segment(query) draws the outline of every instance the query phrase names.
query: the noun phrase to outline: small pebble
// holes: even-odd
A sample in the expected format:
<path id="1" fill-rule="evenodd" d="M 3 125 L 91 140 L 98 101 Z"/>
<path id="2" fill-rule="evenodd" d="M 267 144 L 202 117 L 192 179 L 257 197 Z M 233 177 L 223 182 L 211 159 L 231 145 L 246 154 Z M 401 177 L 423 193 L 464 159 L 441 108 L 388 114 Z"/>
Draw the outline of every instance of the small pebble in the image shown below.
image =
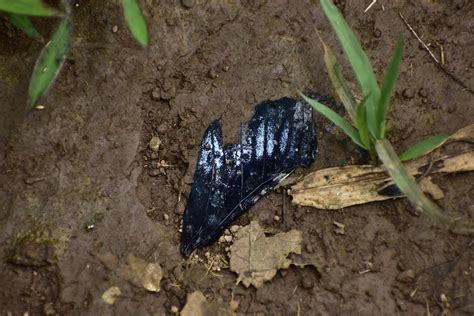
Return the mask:
<path id="1" fill-rule="evenodd" d="M 118 30 L 118 26 L 116 25 L 115 24 L 112 28 L 112 32 L 115 33 L 117 33 Z"/>
<path id="2" fill-rule="evenodd" d="M 162 134 L 166 132 L 168 129 L 168 125 L 167 127 L 166 123 L 162 123 L 164 124 L 160 124 L 157 128 L 157 132 Z"/>
<path id="3" fill-rule="evenodd" d="M 225 229 L 224 234 L 226 235 L 230 235 L 230 233 L 231 233 L 229 229 Z"/>
<path id="4" fill-rule="evenodd" d="M 151 95 L 152 100 L 157 101 L 161 100 L 161 89 L 158 87 L 156 87 L 152 90 Z"/>
<path id="5" fill-rule="evenodd" d="M 408 99 L 412 99 L 414 97 L 415 93 L 414 93 L 413 89 L 409 88 L 405 88 L 407 89 L 404 89 L 402 94 L 404 98 Z"/>
<path id="6" fill-rule="evenodd" d="M 161 144 L 161 141 L 159 137 L 155 136 L 154 136 L 150 139 L 149 146 L 149 147 L 152 151 L 157 152 L 158 152 L 159 148 Z"/>
<path id="7" fill-rule="evenodd" d="M 220 236 L 219 240 L 218 241 L 219 243 L 223 243 L 227 240 L 225 240 L 225 236 Z"/>
<path id="8" fill-rule="evenodd" d="M 305 289 L 309 289 L 313 288 L 313 281 L 309 278 L 304 278 L 302 282 L 302 287 Z"/>
<path id="9" fill-rule="evenodd" d="M 240 228 L 240 226 L 236 225 L 234 225 L 230 227 L 230 232 L 235 234 Z"/>
<path id="10" fill-rule="evenodd" d="M 380 38 L 382 34 L 381 30 L 379 29 L 375 29 L 373 33 L 373 36 L 376 38 Z"/>
<path id="11" fill-rule="evenodd" d="M 305 248 L 306 252 L 311 253 L 315 252 L 314 251 L 313 247 L 311 246 L 313 245 L 307 244 L 306 243 Z"/>
<path id="12" fill-rule="evenodd" d="M 195 0 L 181 0 L 181 4 L 186 8 L 190 9 L 190 8 L 194 7 L 195 3 Z"/>
<path id="13" fill-rule="evenodd" d="M 172 307 L 171 305 L 170 312 L 172 313 L 177 314 L 179 311 L 178 307 L 173 305 Z"/>
<path id="14" fill-rule="evenodd" d="M 280 217 L 277 215 L 275 215 L 274 218 L 274 220 L 278 222 L 279 220 L 280 222 Z"/>
<path id="15" fill-rule="evenodd" d="M 149 176 L 154 177 L 156 177 L 160 175 L 160 171 L 157 169 L 151 169 L 149 172 Z"/>
<path id="16" fill-rule="evenodd" d="M 221 67 L 221 69 L 225 72 L 229 71 L 230 67 L 226 64 L 223 64 Z"/>
<path id="17" fill-rule="evenodd" d="M 211 79 L 215 79 L 219 77 L 218 73 L 217 72 L 213 67 L 212 70 L 211 68 L 209 72 L 209 76 Z"/>
<path id="18" fill-rule="evenodd" d="M 415 278 L 415 272 L 411 269 L 409 269 L 402 272 L 397 276 L 397 280 L 402 282 L 407 283 L 413 282 L 413 281 Z"/>
<path id="19" fill-rule="evenodd" d="M 231 235 L 226 235 L 225 234 L 224 239 L 226 242 L 231 242 L 233 238 Z"/>
<path id="20" fill-rule="evenodd" d="M 172 18 L 166 18 L 165 21 L 166 25 L 170 26 L 174 26 L 176 24 L 176 20 Z"/>
<path id="21" fill-rule="evenodd" d="M 164 220 L 167 221 L 169 220 L 169 215 L 165 213 L 163 215 Z"/>
<path id="22" fill-rule="evenodd" d="M 428 93 L 424 88 L 420 88 L 418 92 L 419 96 L 423 98 L 427 98 L 428 97 Z"/>

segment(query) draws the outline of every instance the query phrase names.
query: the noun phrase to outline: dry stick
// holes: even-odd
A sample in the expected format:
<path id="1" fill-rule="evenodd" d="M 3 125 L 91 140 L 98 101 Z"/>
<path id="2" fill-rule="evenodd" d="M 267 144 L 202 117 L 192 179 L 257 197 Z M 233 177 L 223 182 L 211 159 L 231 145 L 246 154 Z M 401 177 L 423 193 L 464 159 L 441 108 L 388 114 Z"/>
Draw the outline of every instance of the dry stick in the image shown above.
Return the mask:
<path id="1" fill-rule="evenodd" d="M 402 12 L 398 12 L 400 17 L 411 32 L 416 38 L 418 41 L 429 54 L 439 68 L 447 75 L 453 80 L 460 85 L 467 91 L 473 94 L 474 94 L 474 89 L 470 87 L 467 86 L 464 82 L 451 72 L 442 65 L 431 50 L 430 49 L 427 44 L 426 45 L 423 41 L 401 13 Z M 444 51 L 443 54 L 444 56 Z"/>
<path id="2" fill-rule="evenodd" d="M 377 1 L 378 0 L 373 0 L 364 11 L 365 14 Z"/>

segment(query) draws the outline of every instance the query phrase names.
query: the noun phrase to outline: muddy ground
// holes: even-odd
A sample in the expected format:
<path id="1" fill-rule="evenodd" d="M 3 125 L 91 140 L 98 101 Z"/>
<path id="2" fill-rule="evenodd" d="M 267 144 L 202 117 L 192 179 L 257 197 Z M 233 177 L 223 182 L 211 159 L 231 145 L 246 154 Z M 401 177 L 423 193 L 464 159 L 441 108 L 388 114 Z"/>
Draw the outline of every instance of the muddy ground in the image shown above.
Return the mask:
<path id="1" fill-rule="evenodd" d="M 367 315 L 396 314 L 405 315 L 474 314 L 474 239 L 448 233 L 416 213 L 404 199 L 332 211 L 294 207 L 282 189 L 268 194 L 237 222 L 242 226 L 256 218 L 263 227 L 274 232 L 298 229 L 303 233 L 304 252 L 312 256 L 320 269 L 290 267 L 258 290 L 235 284 L 236 275 L 225 268 L 213 272 L 204 252 L 225 257 L 225 245 L 219 243 L 197 252 L 200 260 L 184 261 L 179 252 L 179 225 L 190 188 L 201 137 L 209 122 L 221 117 L 226 141 L 237 140 L 239 124 L 249 119 L 257 102 L 296 94 L 299 89 L 334 96 L 325 68 L 316 30 L 341 53 L 317 1 L 202 1 L 141 1 L 150 27 L 151 45 L 144 51 L 134 42 L 126 28 L 118 1 L 76 1 L 74 43 L 59 79 L 45 100 L 43 111 L 23 113 L 29 76 L 41 44 L 29 39 L 2 20 L 0 30 L 0 315 L 78 314 L 163 315 L 184 306 L 187 294 L 199 289 L 212 301 L 227 304 L 233 299 L 239 302 L 237 313 L 252 315 Z M 391 115 L 391 139 L 399 150 L 433 133 L 454 131 L 474 121 L 473 95 L 437 68 L 398 16 L 399 10 L 439 57 L 442 46 L 446 67 L 473 87 L 474 3 L 468 0 L 379 1 L 365 14 L 364 10 L 371 1 L 340 1 L 336 2 L 363 43 L 380 79 L 389 61 L 394 43 L 401 36 L 406 39 L 406 51 Z M 343 134 L 316 115 L 320 141 L 318 158 L 312 169 L 365 161 Z M 127 281 L 100 260 L 107 253 L 121 262 L 130 254 L 162 266 L 161 292 L 152 293 Z M 472 173 L 436 177 L 446 196 L 440 203 L 452 216 L 474 217 Z M 122 293 L 111 306 L 102 300 L 102 294 L 115 285 Z M 146 146 L 153 135 L 163 141 L 157 155 Z M 44 33 L 52 28 L 54 20 L 34 20 Z M 335 233 L 334 221 L 345 224 L 345 235 Z"/>

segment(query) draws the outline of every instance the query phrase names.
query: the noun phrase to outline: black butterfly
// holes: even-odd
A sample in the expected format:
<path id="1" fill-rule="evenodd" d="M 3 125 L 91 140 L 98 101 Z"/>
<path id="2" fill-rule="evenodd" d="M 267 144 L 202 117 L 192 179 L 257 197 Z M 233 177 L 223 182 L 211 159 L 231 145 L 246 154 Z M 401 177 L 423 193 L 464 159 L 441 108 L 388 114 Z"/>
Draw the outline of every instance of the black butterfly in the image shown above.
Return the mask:
<path id="1" fill-rule="evenodd" d="M 181 251 L 184 256 L 188 256 L 194 249 L 208 245 L 217 239 L 230 224 L 300 165 L 308 166 L 316 159 L 317 145 L 311 107 L 303 101 L 285 98 L 274 101 L 266 101 L 256 106 L 255 114 L 249 122 L 241 125 L 241 143 L 223 145 L 222 131 L 219 120 L 213 121 L 205 132 L 194 176 L 194 181 L 184 214 Z"/>

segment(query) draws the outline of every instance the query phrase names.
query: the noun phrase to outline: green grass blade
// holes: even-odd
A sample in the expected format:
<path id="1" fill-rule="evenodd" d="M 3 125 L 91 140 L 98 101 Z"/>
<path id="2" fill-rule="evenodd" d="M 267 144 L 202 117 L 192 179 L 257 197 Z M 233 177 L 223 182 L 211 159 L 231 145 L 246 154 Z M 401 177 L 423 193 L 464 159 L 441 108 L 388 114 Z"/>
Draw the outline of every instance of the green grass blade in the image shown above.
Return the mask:
<path id="1" fill-rule="evenodd" d="M 131 32 L 135 39 L 145 48 L 148 44 L 148 32 L 146 23 L 144 17 L 140 8 L 136 1 L 137 0 L 123 0 L 123 5 L 125 17 L 126 21 Z"/>
<path id="2" fill-rule="evenodd" d="M 56 78 L 63 64 L 70 40 L 71 24 L 71 20 L 70 15 L 66 15 L 60 23 L 56 30 L 53 34 L 51 40 L 45 45 L 38 58 L 34 68 L 29 87 L 27 109 L 32 109 L 52 84 Z"/>
<path id="3" fill-rule="evenodd" d="M 17 27 L 27 34 L 29 37 L 37 39 L 43 39 L 42 35 L 38 32 L 31 22 L 29 18 L 27 16 L 15 14 L 11 14 L 10 17 L 10 21 L 13 25 Z"/>
<path id="4" fill-rule="evenodd" d="M 370 149 L 372 146 L 368 128 L 367 123 L 367 118 L 366 105 L 367 97 L 365 97 L 357 107 L 356 120 L 356 126 L 362 143 L 364 144 L 365 148 Z"/>
<path id="5" fill-rule="evenodd" d="M 355 143 L 362 148 L 367 149 L 362 142 L 357 131 L 350 123 L 328 107 L 319 102 L 308 97 L 301 93 L 300 94 L 306 102 L 336 125 L 342 129 L 352 140 Z"/>
<path id="6" fill-rule="evenodd" d="M 439 134 L 433 136 L 418 143 L 412 146 L 398 156 L 401 161 L 407 161 L 418 157 L 426 154 L 432 151 L 442 145 L 450 136 L 446 134 Z"/>
<path id="7" fill-rule="evenodd" d="M 427 197 L 418 186 L 414 178 L 409 173 L 398 157 L 390 143 L 385 139 L 381 140 L 377 140 L 375 146 L 378 156 L 383 163 L 387 172 L 394 181 L 397 186 L 404 194 L 414 206 L 419 211 L 425 214 L 433 220 L 441 224 L 446 228 L 448 228 L 454 232 L 462 234 L 474 234 L 474 224 L 467 222 L 462 222 L 456 219 L 453 219 L 443 214 L 439 206 Z"/>
<path id="8" fill-rule="evenodd" d="M 386 119 L 388 115 L 390 107 L 390 100 L 393 94 L 396 83 L 403 54 L 403 50 L 404 46 L 403 40 L 399 40 L 395 48 L 394 54 L 384 79 L 383 85 L 382 86 L 380 98 L 378 106 L 378 113 L 377 122 L 379 122 L 379 131 L 378 138 L 381 139 L 385 137 L 385 129 Z"/>
<path id="9" fill-rule="evenodd" d="M 59 11 L 45 4 L 40 0 L 0 0 L 0 11 L 4 11 L 16 14 L 31 16 L 53 16 L 62 15 Z"/>
<path id="10" fill-rule="evenodd" d="M 379 134 L 376 114 L 378 101 L 380 97 L 380 92 L 374 72 L 370 63 L 359 42 L 349 26 L 335 5 L 329 0 L 321 0 L 321 4 L 324 10 L 326 15 L 338 37 L 340 42 L 361 87 L 363 95 L 370 95 L 366 105 L 367 107 L 368 126 L 370 131 L 374 137 Z"/>
<path id="11" fill-rule="evenodd" d="M 356 112 L 357 104 L 344 76 L 334 54 L 329 46 L 327 46 L 325 42 L 320 39 L 324 49 L 324 58 L 326 66 L 328 70 L 329 75 L 335 90 L 349 115 L 354 123 L 356 122 Z"/>

